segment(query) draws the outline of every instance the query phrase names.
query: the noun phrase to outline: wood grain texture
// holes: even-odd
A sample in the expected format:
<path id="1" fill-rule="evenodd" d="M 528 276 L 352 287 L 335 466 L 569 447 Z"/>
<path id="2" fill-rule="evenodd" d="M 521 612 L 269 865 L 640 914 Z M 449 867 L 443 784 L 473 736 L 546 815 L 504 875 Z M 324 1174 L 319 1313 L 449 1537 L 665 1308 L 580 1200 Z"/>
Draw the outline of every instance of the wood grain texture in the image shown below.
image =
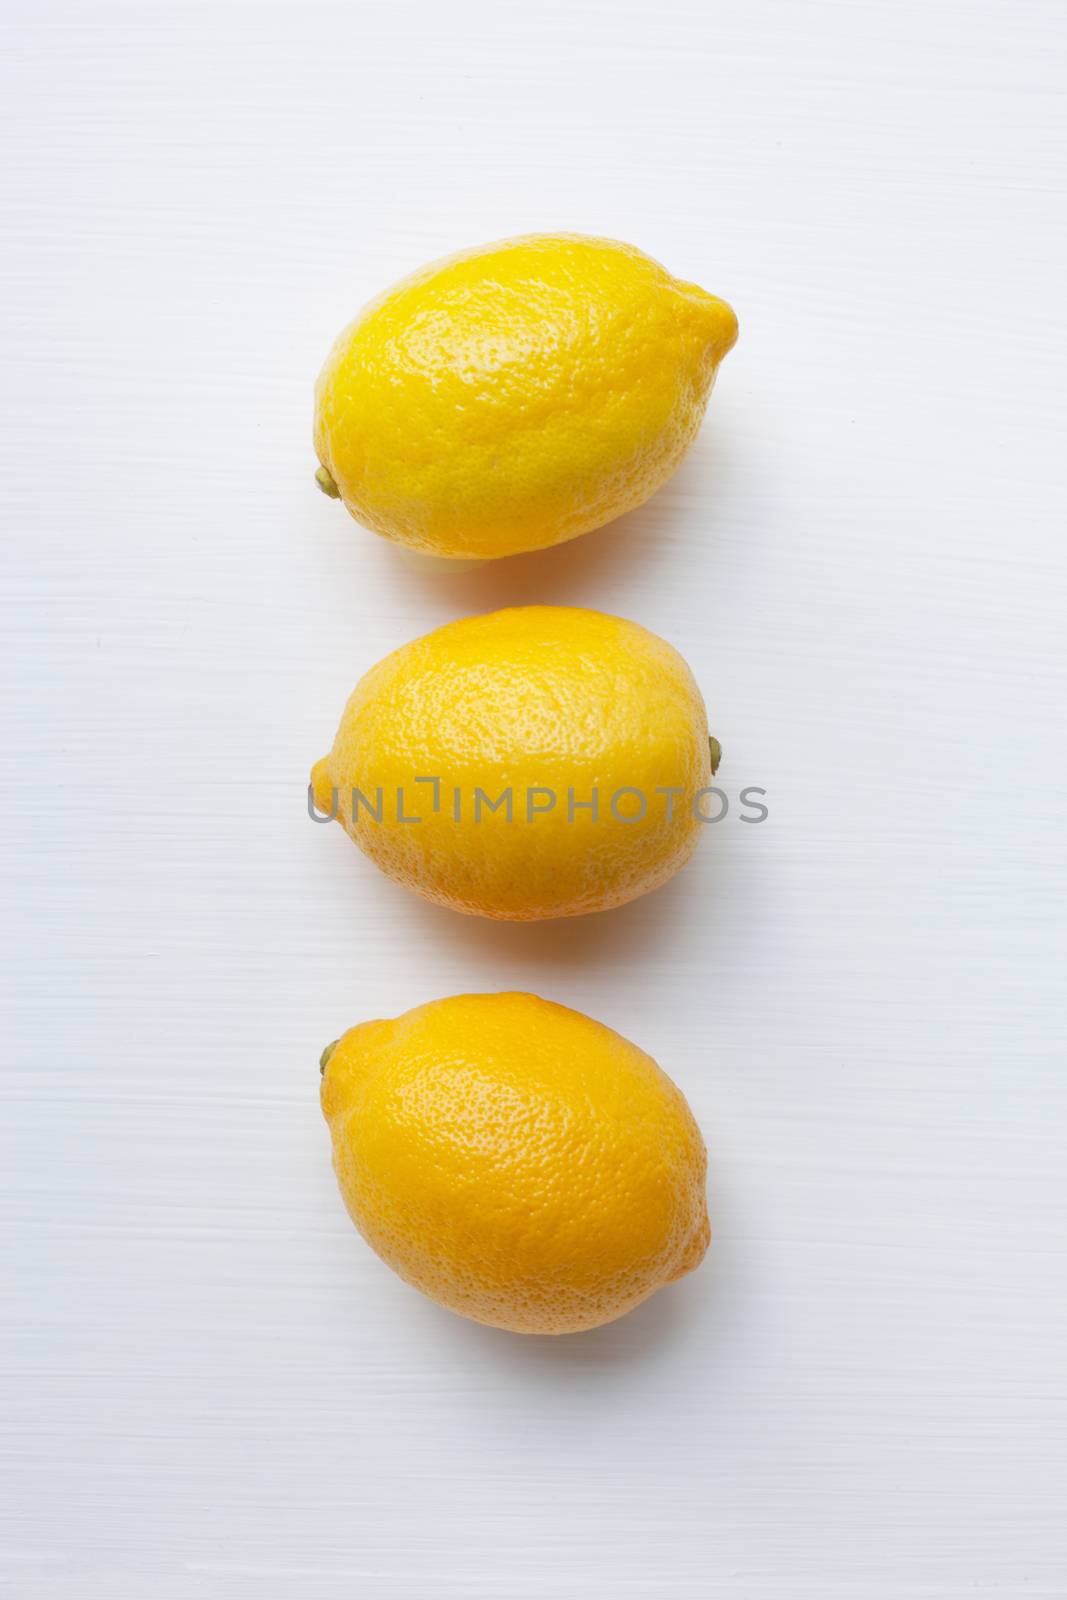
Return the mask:
<path id="1" fill-rule="evenodd" d="M 1064 231 L 1062 221 L 1064 10 L 1052 0 L 537 5 L 46 3 L 9 8 L 4 25 L 2 562 L 5 1157 L 4 1505 L 0 1571 L 19 1600 L 477 1597 L 505 1600 L 957 1600 L 983 1591 L 1060 1600 L 1066 1591 L 1063 963 Z M 466 244 L 536 228 L 574 228 L 628 239 L 735 303 L 742 327 L 692 458 L 647 508 L 567 548 L 448 580 L 419 576 L 314 489 L 309 387 L 333 333 L 368 296 L 422 261 Z M 530 987 L 601 1017 L 653 1052 L 686 1091 L 711 1144 L 714 1246 L 702 1271 L 601 1334 L 526 1342 L 467 1325 L 423 1301 L 370 1256 L 341 1213 L 316 1100 L 318 1051 L 347 1024 L 461 988 Z M 765 786 L 769 821 L 712 827 L 694 866 L 666 890 L 606 917 L 566 925 L 488 927 L 418 903 L 305 814 L 304 784 L 355 678 L 384 651 L 450 617 L 521 600 L 585 603 L 632 616 L 673 640 L 693 663 L 724 750 L 723 787 Z"/>

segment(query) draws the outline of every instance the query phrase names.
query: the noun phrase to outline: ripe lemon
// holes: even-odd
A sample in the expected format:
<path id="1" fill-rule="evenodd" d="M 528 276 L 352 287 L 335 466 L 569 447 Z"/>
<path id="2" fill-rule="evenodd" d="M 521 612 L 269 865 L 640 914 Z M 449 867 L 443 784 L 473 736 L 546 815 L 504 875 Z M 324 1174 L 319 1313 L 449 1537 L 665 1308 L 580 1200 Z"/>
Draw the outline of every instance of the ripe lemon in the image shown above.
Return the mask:
<path id="1" fill-rule="evenodd" d="M 320 484 L 368 528 L 403 545 L 448 558 L 491 558 L 551 546 L 601 526 L 647 500 L 672 475 L 697 433 L 719 362 L 737 340 L 737 319 L 727 303 L 670 275 L 656 262 L 626 243 L 571 234 L 524 236 L 472 249 L 428 266 L 372 302 L 336 340 L 316 388 L 315 435 Z"/>
<path id="2" fill-rule="evenodd" d="M 466 913 L 522 921 L 590 913 L 622 904 L 664 883 L 688 860 L 697 843 L 712 768 L 704 703 L 687 664 L 669 644 L 633 622 L 579 608 L 536 606 L 508 609 L 451 623 L 397 650 L 366 674 L 348 700 L 331 752 L 312 770 L 311 787 L 318 809 L 339 819 L 352 838 L 387 874 L 429 899 Z"/>
<path id="3" fill-rule="evenodd" d="M 334 1165 L 347 1210 L 367 1242 L 401 1277 L 452 1311 L 486 1324 L 523 1333 L 570 1333 L 608 1323 L 701 1263 L 709 1241 L 705 1146 L 685 1099 L 651 1057 L 613 1031 L 578 1012 L 525 993 L 462 995 L 420 1006 L 395 1020 L 368 1022 L 349 1031 L 323 1054 L 322 1106 L 332 1135 Z"/>

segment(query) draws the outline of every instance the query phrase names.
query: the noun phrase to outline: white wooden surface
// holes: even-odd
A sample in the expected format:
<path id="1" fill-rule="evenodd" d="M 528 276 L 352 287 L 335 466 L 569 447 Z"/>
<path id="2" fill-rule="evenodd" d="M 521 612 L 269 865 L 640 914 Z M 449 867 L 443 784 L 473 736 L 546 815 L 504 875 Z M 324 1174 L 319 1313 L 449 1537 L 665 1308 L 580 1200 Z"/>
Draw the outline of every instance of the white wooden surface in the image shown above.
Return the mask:
<path id="1" fill-rule="evenodd" d="M 1063 10 L 1054 0 L 556 4 L 45 3 L 8 8 L 3 38 L 3 742 L 6 1286 L 3 1574 L 19 1600 L 492 1597 L 496 1600 L 902 1600 L 1067 1595 L 1062 1015 L 1064 468 Z M 423 260 L 472 242 L 545 227 L 623 236 L 735 302 L 743 327 L 692 459 L 649 507 L 576 545 L 465 577 L 420 577 L 314 489 L 309 387 L 331 336 L 365 298 Z M 372 1258 L 341 1213 L 317 1105 L 317 1054 L 345 1025 L 460 989 L 528 987 L 601 1016 L 653 1051 L 689 1094 L 712 1147 L 714 1248 L 699 1274 L 598 1335 L 528 1342 L 467 1325 L 423 1301 Z M 710 828 L 697 864 L 662 893 L 599 920 L 524 928 L 468 922 L 410 899 L 305 812 L 305 780 L 356 677 L 386 650 L 450 617 L 524 599 L 589 604 L 635 617 L 677 642 L 695 666 L 726 752 L 724 786 L 769 789 L 768 823 Z"/>

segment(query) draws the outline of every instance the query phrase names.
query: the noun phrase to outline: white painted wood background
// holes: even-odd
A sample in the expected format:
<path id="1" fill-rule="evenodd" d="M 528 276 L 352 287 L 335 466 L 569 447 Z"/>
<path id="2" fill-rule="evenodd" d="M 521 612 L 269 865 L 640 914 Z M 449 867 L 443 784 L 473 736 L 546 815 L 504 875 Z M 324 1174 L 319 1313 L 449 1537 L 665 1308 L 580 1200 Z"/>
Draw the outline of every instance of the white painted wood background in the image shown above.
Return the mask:
<path id="1" fill-rule="evenodd" d="M 5 1111 L 4 1576 L 18 1600 L 424 1599 L 908 1600 L 1067 1595 L 1062 946 L 1064 729 L 1064 11 L 1054 0 L 556 4 L 23 3 L 3 18 L 3 779 Z M 310 386 L 332 335 L 366 298 L 424 260 L 470 243 L 546 227 L 628 238 L 735 303 L 742 327 L 691 460 L 647 508 L 575 545 L 459 578 L 418 576 L 313 487 Z M 342 1215 L 317 1104 L 319 1049 L 348 1024 L 460 989 L 528 987 L 601 1016 L 652 1051 L 689 1094 L 711 1144 L 714 1244 L 704 1269 L 614 1327 L 570 1340 L 529 1342 L 464 1324 L 403 1287 L 364 1247 Z M 601 919 L 525 928 L 482 925 L 418 903 L 305 814 L 305 781 L 357 676 L 386 650 L 454 616 L 522 600 L 588 604 L 641 619 L 693 662 L 725 750 L 724 786 L 768 788 L 768 823 L 710 828 L 697 863 L 665 891 Z"/>

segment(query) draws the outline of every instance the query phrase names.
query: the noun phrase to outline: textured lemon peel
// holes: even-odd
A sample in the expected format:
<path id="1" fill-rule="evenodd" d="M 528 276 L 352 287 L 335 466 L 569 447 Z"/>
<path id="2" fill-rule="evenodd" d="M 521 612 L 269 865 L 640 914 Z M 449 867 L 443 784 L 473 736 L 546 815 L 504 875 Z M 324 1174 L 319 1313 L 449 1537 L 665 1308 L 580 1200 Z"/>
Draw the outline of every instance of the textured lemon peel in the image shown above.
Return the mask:
<path id="1" fill-rule="evenodd" d="M 349 514 L 374 532 L 408 548 L 449 558 L 493 559 L 560 544 L 612 521 L 646 501 L 673 473 L 697 434 L 718 365 L 737 338 L 737 318 L 727 302 L 671 275 L 643 252 L 617 241 L 568 234 L 523 236 L 457 254 L 417 271 L 369 304 L 336 341 L 317 382 L 315 449 Z"/>

